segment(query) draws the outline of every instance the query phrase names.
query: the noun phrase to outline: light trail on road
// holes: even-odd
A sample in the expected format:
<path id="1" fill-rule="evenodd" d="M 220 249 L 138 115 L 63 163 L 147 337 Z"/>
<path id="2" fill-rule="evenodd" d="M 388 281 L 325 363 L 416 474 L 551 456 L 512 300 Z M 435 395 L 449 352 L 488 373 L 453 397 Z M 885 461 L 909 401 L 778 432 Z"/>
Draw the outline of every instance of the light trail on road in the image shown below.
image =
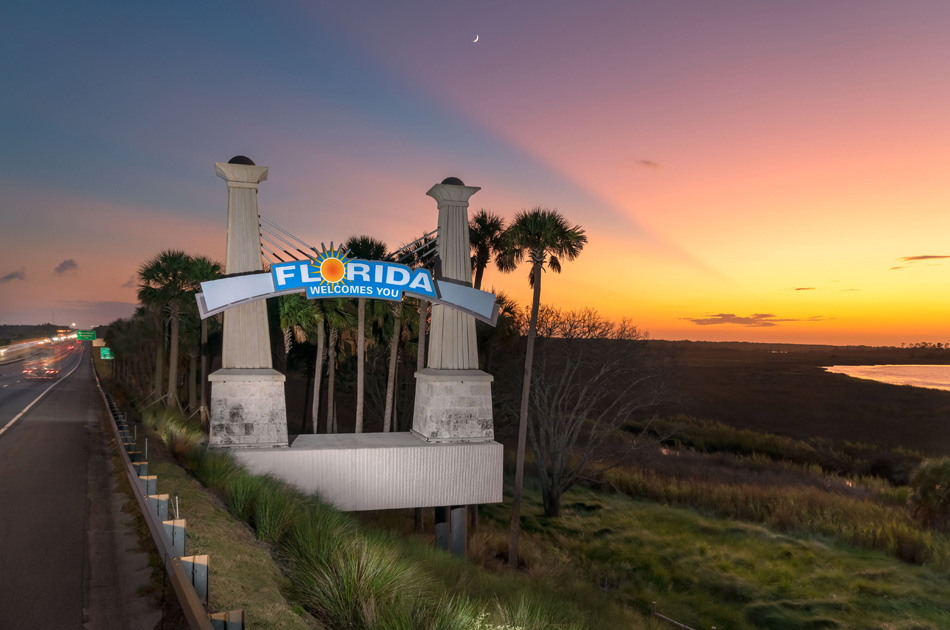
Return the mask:
<path id="1" fill-rule="evenodd" d="M 16 410 L 22 402 L 24 394 L 29 395 L 38 390 L 35 383 L 22 379 L 15 378 L 22 373 L 21 361 L 3 365 L 0 371 L 0 380 L 16 379 L 12 382 L 4 383 L 1 389 L 5 389 L 12 385 L 16 386 L 0 394 L 0 423 L 11 414 L 10 409 Z M 73 356 L 76 362 L 66 374 L 61 374 L 54 382 L 44 389 L 0 429 L 0 437 L 9 429 L 52 389 L 61 383 L 73 373 L 79 366 L 82 354 L 82 345 L 78 344 L 68 346 L 57 353 L 56 361 L 60 364 L 66 363 Z"/>

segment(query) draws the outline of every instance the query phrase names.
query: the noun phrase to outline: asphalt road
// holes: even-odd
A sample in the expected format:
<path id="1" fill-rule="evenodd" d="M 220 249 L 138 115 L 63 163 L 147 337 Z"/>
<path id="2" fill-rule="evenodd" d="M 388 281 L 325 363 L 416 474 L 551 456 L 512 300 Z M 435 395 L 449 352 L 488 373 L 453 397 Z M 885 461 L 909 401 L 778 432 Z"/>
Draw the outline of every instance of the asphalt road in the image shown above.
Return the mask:
<path id="1" fill-rule="evenodd" d="M 54 382 L 26 380 L 23 376 L 23 362 L 0 365 L 0 590 L 0 628 L 8 630 L 43 628 L 153 628 L 157 622 L 153 602 L 135 595 L 136 589 L 149 583 L 150 571 L 127 516 L 121 512 L 122 496 L 114 491 L 109 441 L 101 427 L 101 404 L 92 373 L 89 342 L 77 342 L 59 357 L 60 378 Z M 41 400 L 33 402 L 48 388 Z"/>

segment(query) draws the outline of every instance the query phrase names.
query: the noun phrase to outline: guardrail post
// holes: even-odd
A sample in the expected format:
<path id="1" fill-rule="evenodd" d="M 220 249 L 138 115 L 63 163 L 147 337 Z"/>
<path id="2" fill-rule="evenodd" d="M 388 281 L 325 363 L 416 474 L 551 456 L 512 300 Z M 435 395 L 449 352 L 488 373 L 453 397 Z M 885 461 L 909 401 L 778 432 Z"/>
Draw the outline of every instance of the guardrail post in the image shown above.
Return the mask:
<path id="1" fill-rule="evenodd" d="M 139 477 L 142 494 L 146 496 L 157 494 L 157 476 L 149 475 Z"/>
<path id="2" fill-rule="evenodd" d="M 201 602 L 206 606 L 208 605 L 209 575 L 209 555 L 198 555 L 182 557 L 180 559 L 186 574 L 190 576 L 192 584 Z"/>
<path id="3" fill-rule="evenodd" d="M 160 521 L 164 521 L 169 520 L 169 508 L 170 494 L 154 494 L 147 496 L 147 500 L 155 503 L 154 509 L 157 516 Z"/>
<path id="4" fill-rule="evenodd" d="M 210 614 L 209 616 L 214 630 L 244 630 L 245 626 L 245 620 L 244 609 L 241 610 Z"/>
<path id="5" fill-rule="evenodd" d="M 179 558 L 185 556 L 185 531 L 186 523 L 185 519 L 179 519 L 177 520 L 167 520 L 162 522 L 166 534 L 171 542 L 171 546 Z"/>

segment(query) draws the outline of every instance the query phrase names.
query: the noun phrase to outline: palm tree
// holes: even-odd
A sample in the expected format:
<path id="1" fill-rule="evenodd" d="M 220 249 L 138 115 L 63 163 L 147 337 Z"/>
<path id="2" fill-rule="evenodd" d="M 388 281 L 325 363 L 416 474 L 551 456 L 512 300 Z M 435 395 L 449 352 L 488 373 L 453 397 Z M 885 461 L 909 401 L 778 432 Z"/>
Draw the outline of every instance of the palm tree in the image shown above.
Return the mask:
<path id="1" fill-rule="evenodd" d="M 334 298 L 325 301 L 335 303 L 325 311 L 326 321 L 329 328 L 328 353 L 328 381 L 326 427 L 326 433 L 336 433 L 338 429 L 336 422 L 334 397 L 335 393 L 335 374 L 338 355 L 338 347 L 341 332 L 351 328 L 355 322 L 355 316 L 346 308 L 347 304 L 344 298 Z"/>
<path id="2" fill-rule="evenodd" d="M 402 338 L 403 324 L 416 308 L 404 300 L 390 303 L 393 321 L 392 332 L 390 338 L 390 351 L 384 414 L 383 423 L 383 432 L 396 431 L 395 422 L 392 421 L 394 405 L 397 364 L 399 353 L 399 345 Z"/>
<path id="3" fill-rule="evenodd" d="M 501 290 L 494 296 L 499 308 L 498 320 L 494 326 L 478 321 L 476 323 L 476 331 L 480 356 L 483 360 L 484 371 L 492 374 L 494 353 L 497 346 L 510 346 L 521 335 L 517 324 L 519 319 L 519 306 L 515 300 Z"/>
<path id="4" fill-rule="evenodd" d="M 208 379 L 210 360 L 208 345 L 209 318 L 200 319 L 200 361 L 201 383 L 199 398 L 200 419 L 203 426 L 207 426 L 209 421 L 208 402 Z M 222 267 L 220 263 L 202 255 L 191 257 L 188 273 L 188 279 L 191 286 L 191 293 L 199 292 L 201 283 L 222 277 Z"/>
<path id="5" fill-rule="evenodd" d="M 523 384 L 519 420 L 519 431 L 511 524 L 510 528 L 508 565 L 517 567 L 518 542 L 523 481 L 525 449 L 531 375 L 541 290 L 541 274 L 546 263 L 548 268 L 557 273 L 561 271 L 561 258 L 572 261 L 579 255 L 587 241 L 585 231 L 578 225 L 571 226 L 557 211 L 537 207 L 532 209 L 519 212 L 504 234 L 502 240 L 502 253 L 496 257 L 496 263 L 501 272 L 511 272 L 526 258 L 531 264 L 529 281 L 534 290 L 528 331 Z"/>
<path id="6" fill-rule="evenodd" d="M 339 298 L 329 298 L 312 301 L 320 314 L 320 320 L 316 326 L 317 342 L 316 358 L 314 369 L 312 405 L 311 409 L 313 433 L 317 433 L 324 361 L 327 357 L 326 326 L 330 326 L 334 352 L 336 345 L 335 332 L 342 328 L 351 327 L 354 320 L 351 313 L 346 310 L 346 300 Z M 327 432 L 329 433 L 329 423 L 330 417 L 328 416 Z M 332 368 L 335 369 L 335 362 Z"/>
<path id="7" fill-rule="evenodd" d="M 280 327 L 283 333 L 285 356 L 289 354 L 293 339 L 298 343 L 305 343 L 308 338 L 308 333 L 315 332 L 322 318 L 322 314 L 315 306 L 314 302 L 306 298 L 303 294 L 295 293 L 279 296 L 278 303 Z"/>
<path id="8" fill-rule="evenodd" d="M 179 250 L 165 250 L 152 259 L 143 264 L 139 271 L 140 286 L 138 297 L 146 305 L 163 305 L 168 312 L 171 326 L 167 399 L 167 405 L 171 407 L 180 407 L 177 395 L 179 336 L 179 326 L 183 301 L 189 293 L 190 285 L 188 273 L 191 257 Z"/>
<path id="9" fill-rule="evenodd" d="M 187 406 L 189 413 L 193 413 L 198 406 L 197 400 L 198 362 L 200 355 L 200 319 L 196 303 L 191 301 L 184 301 L 183 306 L 180 327 L 180 338 L 188 359 L 188 376 L 186 377 L 188 401 Z"/>
<path id="10" fill-rule="evenodd" d="M 480 289 L 484 270 L 488 265 L 493 255 L 497 257 L 501 252 L 501 237 L 505 230 L 504 219 L 483 209 L 472 215 L 469 224 L 469 239 L 472 252 L 472 261 L 474 272 L 474 288 Z"/>
<path id="11" fill-rule="evenodd" d="M 292 340 L 301 345 L 314 335 L 322 336 L 323 330 L 323 314 L 316 301 L 307 299 L 303 294 L 296 293 L 279 296 L 278 301 L 279 324 L 283 333 L 285 360 L 289 358 Z M 313 375 L 316 380 L 322 376 L 322 366 L 315 366 Z M 306 411 L 304 417 L 302 432 L 306 432 Z M 311 413 L 317 404 L 315 400 L 311 407 Z M 316 381 L 314 387 L 314 393 L 318 392 Z M 318 356 L 322 349 L 318 347 Z"/>
<path id="12" fill-rule="evenodd" d="M 355 432 L 360 434 L 363 430 L 364 387 L 365 355 L 365 318 L 366 298 L 358 297 L 358 317 L 357 358 L 357 390 L 356 411 Z M 345 247 L 355 258 L 365 260 L 383 260 L 386 256 L 386 246 L 383 242 L 366 235 L 359 235 L 347 240 Z"/>

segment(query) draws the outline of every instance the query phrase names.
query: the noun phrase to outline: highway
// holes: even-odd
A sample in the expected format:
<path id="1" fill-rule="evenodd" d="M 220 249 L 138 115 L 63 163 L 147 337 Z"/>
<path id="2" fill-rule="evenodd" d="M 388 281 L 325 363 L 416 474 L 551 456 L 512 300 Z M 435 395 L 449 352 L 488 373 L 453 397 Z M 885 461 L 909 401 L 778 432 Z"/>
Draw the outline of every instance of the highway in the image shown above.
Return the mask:
<path id="1" fill-rule="evenodd" d="M 160 617 L 152 600 L 136 596 L 136 589 L 149 583 L 148 555 L 138 550 L 139 542 L 121 508 L 124 497 L 114 491 L 109 441 L 101 426 L 101 404 L 92 373 L 89 342 L 65 341 L 42 359 L 54 362 L 60 371 L 58 380 L 25 379 L 24 368 L 37 358 L 0 365 L 0 628 L 11 630 L 22 628 L 153 628 Z"/>

